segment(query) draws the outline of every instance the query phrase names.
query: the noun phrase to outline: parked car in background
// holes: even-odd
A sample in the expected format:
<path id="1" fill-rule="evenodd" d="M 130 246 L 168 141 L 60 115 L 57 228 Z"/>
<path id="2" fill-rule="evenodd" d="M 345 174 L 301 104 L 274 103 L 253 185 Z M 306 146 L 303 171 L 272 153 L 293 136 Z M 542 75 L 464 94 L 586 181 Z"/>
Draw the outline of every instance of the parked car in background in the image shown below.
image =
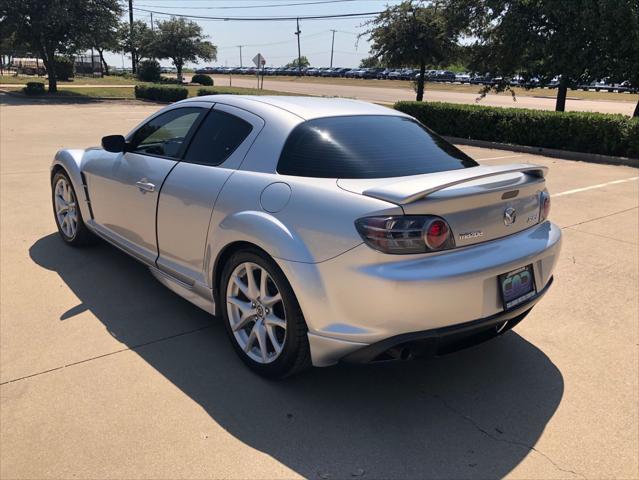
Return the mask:
<path id="1" fill-rule="evenodd" d="M 405 80 L 413 80 L 418 72 L 412 69 L 402 69 L 400 73 L 400 79 Z"/>
<path id="2" fill-rule="evenodd" d="M 216 73 L 216 69 L 212 67 L 203 67 L 205 68 L 201 68 L 194 70 L 194 73 L 199 74 L 211 74 Z"/>

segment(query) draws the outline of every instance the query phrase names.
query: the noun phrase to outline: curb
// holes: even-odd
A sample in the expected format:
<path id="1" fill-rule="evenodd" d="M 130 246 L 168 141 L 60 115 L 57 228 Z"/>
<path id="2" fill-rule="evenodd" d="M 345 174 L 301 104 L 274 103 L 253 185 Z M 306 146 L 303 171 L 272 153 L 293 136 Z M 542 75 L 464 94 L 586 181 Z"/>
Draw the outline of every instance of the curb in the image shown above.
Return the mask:
<path id="1" fill-rule="evenodd" d="M 502 150 L 540 155 L 567 160 L 580 161 L 603 164 L 628 166 L 632 167 L 639 168 L 639 158 L 618 157 L 598 154 L 577 152 L 565 150 L 500 143 L 488 141 L 462 138 L 457 137 L 443 136 L 448 141 L 455 144 Z"/>

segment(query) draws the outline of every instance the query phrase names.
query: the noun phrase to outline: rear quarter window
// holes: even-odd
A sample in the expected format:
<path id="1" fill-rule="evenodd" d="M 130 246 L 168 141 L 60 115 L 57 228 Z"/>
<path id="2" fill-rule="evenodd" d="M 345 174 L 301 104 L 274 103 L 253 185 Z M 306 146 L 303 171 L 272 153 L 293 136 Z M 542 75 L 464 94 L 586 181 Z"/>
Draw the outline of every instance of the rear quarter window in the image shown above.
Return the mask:
<path id="1" fill-rule="evenodd" d="M 478 166 L 476 162 L 452 145 L 414 120 L 405 117 L 380 115 L 368 116 L 356 116 L 330 117 L 306 121 L 295 128 L 286 141 L 279 159 L 277 170 L 279 174 L 321 178 L 379 178 L 405 176 L 445 171 Z"/>

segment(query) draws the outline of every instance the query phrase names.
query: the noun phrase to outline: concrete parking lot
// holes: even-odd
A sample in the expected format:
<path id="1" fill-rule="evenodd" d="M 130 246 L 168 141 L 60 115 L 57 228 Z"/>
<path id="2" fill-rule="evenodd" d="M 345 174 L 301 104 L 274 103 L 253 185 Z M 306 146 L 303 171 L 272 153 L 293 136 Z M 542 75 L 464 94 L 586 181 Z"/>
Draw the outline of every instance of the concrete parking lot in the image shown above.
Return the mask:
<path id="1" fill-rule="evenodd" d="M 635 168 L 584 163 L 502 151 L 461 147 L 482 163 L 534 162 L 549 166 L 548 187 L 554 195 L 551 218 L 563 228 L 564 244 L 553 287 L 522 325 L 495 341 L 435 360 L 358 367 L 341 365 L 312 371 L 281 382 L 269 382 L 251 374 L 234 354 L 220 322 L 164 288 L 139 264 L 105 243 L 86 249 L 70 249 L 58 239 L 50 205 L 49 162 L 60 147 L 97 145 L 104 134 L 124 133 L 160 106 L 138 102 L 49 103 L 0 97 L 0 312 L 0 478 L 269 478 L 554 478 L 638 478 L 639 472 L 638 308 L 639 172 Z"/>

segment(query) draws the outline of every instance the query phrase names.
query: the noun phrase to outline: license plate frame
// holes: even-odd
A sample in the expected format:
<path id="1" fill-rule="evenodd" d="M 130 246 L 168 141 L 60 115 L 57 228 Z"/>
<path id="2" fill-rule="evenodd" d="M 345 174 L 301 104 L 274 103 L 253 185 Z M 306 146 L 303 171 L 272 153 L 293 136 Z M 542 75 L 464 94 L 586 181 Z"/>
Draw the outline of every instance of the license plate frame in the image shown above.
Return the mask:
<path id="1" fill-rule="evenodd" d="M 503 308 L 506 311 L 510 310 L 533 299 L 537 296 L 537 291 L 534 276 L 533 264 L 529 264 L 502 274 L 498 276 L 498 286 L 502 302 Z"/>

